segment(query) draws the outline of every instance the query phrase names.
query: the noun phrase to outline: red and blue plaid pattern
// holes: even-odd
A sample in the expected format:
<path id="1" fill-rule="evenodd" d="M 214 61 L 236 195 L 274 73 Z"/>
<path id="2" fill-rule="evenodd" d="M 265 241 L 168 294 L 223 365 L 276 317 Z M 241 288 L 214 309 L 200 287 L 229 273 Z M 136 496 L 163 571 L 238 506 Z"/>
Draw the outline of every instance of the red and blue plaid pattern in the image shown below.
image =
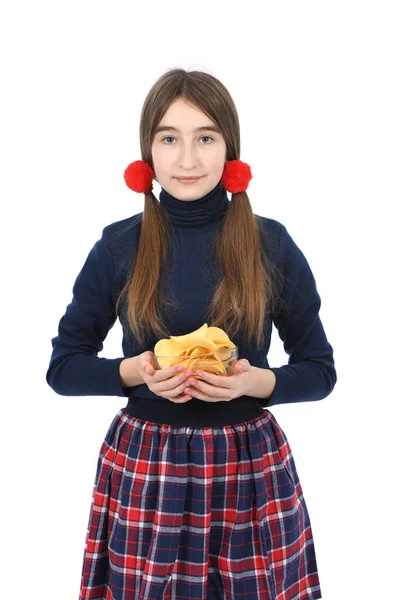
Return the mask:
<path id="1" fill-rule="evenodd" d="M 146 421 L 127 415 L 121 408 L 112 421 L 100 450 L 85 545 L 79 600 L 313 600 L 322 599 L 310 520 L 289 443 L 273 415 L 266 409 L 258 418 L 238 424 L 214 427 L 177 426 Z"/>

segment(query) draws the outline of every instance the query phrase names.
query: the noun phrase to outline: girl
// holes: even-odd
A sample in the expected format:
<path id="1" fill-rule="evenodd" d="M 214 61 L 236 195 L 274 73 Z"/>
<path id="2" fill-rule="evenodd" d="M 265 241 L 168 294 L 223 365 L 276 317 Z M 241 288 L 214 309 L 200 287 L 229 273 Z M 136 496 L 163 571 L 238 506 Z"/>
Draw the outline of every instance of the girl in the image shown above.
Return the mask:
<path id="1" fill-rule="evenodd" d="M 234 103 L 223 83 L 207 73 L 174 69 L 164 74 L 149 91 L 141 114 L 140 137 L 142 160 L 131 163 L 124 173 L 128 187 L 145 195 L 144 212 L 106 226 L 88 256 L 73 286 L 73 298 L 60 322 L 47 374 L 47 383 L 60 395 L 111 395 L 129 399 L 112 420 L 99 453 L 83 559 L 80 599 L 115 600 L 217 600 L 313 600 L 322 598 L 309 515 L 289 443 L 269 408 L 277 404 L 321 400 L 331 393 L 337 380 L 332 347 L 328 342 L 319 315 L 321 301 L 309 263 L 281 222 L 254 214 L 246 190 L 251 177 L 250 166 L 240 160 L 239 120 Z M 158 340 L 192 332 L 205 324 L 222 328 L 239 349 L 238 361 L 227 377 L 175 367 L 158 369 L 153 349 Z M 123 356 L 115 359 L 97 357 L 118 315 L 123 329 Z M 274 323 L 289 357 L 288 365 L 270 368 L 267 358 Z M 162 186 L 159 201 L 151 191 L 154 177 Z"/>

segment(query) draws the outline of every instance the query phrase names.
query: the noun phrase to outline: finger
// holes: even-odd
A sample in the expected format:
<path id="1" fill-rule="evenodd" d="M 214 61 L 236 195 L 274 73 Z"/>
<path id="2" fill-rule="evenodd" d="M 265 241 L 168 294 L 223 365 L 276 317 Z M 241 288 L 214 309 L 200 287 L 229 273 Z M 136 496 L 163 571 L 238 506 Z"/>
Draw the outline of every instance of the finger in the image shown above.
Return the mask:
<path id="1" fill-rule="evenodd" d="M 192 399 L 192 395 L 190 394 L 188 395 L 184 395 L 180 397 L 177 397 L 169 398 L 169 400 L 175 403 L 183 403 L 187 402 Z"/>
<path id="2" fill-rule="evenodd" d="M 187 383 L 188 376 L 185 376 L 185 374 L 181 374 L 183 375 L 182 381 L 178 387 L 174 390 L 174 396 L 171 398 L 175 398 L 182 394 L 191 394 L 192 390 L 193 392 L 194 390 L 188 386 L 188 381 Z"/>
<path id="3" fill-rule="evenodd" d="M 226 396 L 226 388 L 216 386 L 203 381 L 195 380 L 191 384 L 191 379 L 189 379 L 188 383 L 192 388 L 198 392 L 205 394 L 211 398 L 215 397 L 215 398 L 219 399 Z M 185 389 L 185 393 L 189 390 Z"/>
<path id="4" fill-rule="evenodd" d="M 187 380 L 191 375 L 191 371 L 185 371 L 177 373 L 172 372 L 172 375 L 168 378 L 164 379 L 160 381 L 153 382 L 158 386 L 157 389 L 161 387 L 163 391 L 174 392 L 177 386 L 183 387 L 187 384 Z"/>
<path id="5" fill-rule="evenodd" d="M 237 373 L 246 371 L 249 369 L 250 365 L 249 361 L 246 359 L 240 359 L 234 366 L 232 370 L 232 371 Z"/>
<path id="6" fill-rule="evenodd" d="M 153 371 L 151 374 L 152 374 L 156 383 L 165 379 L 168 379 L 181 372 L 184 371 L 184 367 L 175 365 L 166 369 L 160 370 L 162 369 L 154 369 L 154 367 L 152 367 Z"/>
<path id="7" fill-rule="evenodd" d="M 234 376 L 221 376 L 212 374 L 208 372 L 200 371 L 195 371 L 195 375 L 198 375 L 201 379 L 205 381 L 211 385 L 216 387 L 227 388 L 231 388 L 232 384 L 229 380 Z"/>
<path id="8" fill-rule="evenodd" d="M 191 394 L 195 398 L 205 401 L 210 402 L 227 401 L 226 393 L 224 396 L 216 396 L 215 392 L 215 388 L 213 388 L 213 396 L 209 395 L 203 391 L 194 387 L 189 387 L 185 388 L 184 392 Z M 222 393 L 222 387 L 221 389 L 221 395 Z"/>
<path id="9" fill-rule="evenodd" d="M 187 401 L 192 399 L 193 395 L 193 389 L 187 387 L 187 375 L 184 379 L 183 383 L 177 387 L 174 391 L 174 396 L 169 397 L 169 401 L 170 400 L 177 403 L 182 402 L 187 402 Z"/>

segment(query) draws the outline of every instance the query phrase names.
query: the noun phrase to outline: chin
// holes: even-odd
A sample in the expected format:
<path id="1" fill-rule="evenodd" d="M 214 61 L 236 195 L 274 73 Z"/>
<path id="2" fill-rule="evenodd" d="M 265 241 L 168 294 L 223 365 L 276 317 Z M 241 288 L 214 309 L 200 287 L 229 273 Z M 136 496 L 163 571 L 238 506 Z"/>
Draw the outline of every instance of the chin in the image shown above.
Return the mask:
<path id="1" fill-rule="evenodd" d="M 217 185 L 218 181 L 216 181 L 213 185 L 206 177 L 202 177 L 197 183 L 187 184 L 182 184 L 175 178 L 173 183 L 175 190 L 179 190 L 180 194 L 190 196 L 196 195 L 200 198 L 210 191 Z"/>
<path id="2" fill-rule="evenodd" d="M 212 187 L 211 189 L 208 185 L 199 185 L 195 187 L 195 185 L 188 185 L 186 186 L 178 184 L 175 188 L 175 193 L 176 197 L 183 199 L 191 200 L 195 200 L 201 198 L 211 191 Z M 181 189 L 186 187 L 189 189 Z"/>

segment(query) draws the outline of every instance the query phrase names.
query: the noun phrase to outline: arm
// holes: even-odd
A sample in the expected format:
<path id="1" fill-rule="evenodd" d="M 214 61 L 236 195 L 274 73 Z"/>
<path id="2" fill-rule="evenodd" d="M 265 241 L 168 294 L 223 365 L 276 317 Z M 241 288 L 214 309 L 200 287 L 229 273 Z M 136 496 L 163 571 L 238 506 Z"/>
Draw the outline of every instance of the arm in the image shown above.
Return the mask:
<path id="1" fill-rule="evenodd" d="M 110 359 L 96 356 L 103 348 L 103 342 L 117 318 L 112 295 L 116 290 L 114 267 L 109 245 L 103 230 L 102 238 L 95 243 L 74 283 L 72 299 L 59 323 L 58 335 L 51 340 L 53 349 L 45 380 L 56 393 L 67 396 L 106 395 L 127 397 L 131 394 L 132 388 L 123 386 L 120 374 L 120 366 L 125 357 Z"/>
<path id="2" fill-rule="evenodd" d="M 276 384 L 276 375 L 271 369 L 267 369 L 254 366 L 250 366 L 250 371 L 252 371 L 251 383 L 251 387 L 246 391 L 246 395 L 256 398 L 267 399 L 271 396 Z"/>
<path id="3" fill-rule="evenodd" d="M 334 388 L 337 378 L 333 355 L 333 349 L 327 339 L 319 314 L 321 303 L 314 276 L 304 255 L 289 234 L 283 225 L 280 237 L 280 266 L 285 277 L 285 283 L 283 294 L 288 305 L 289 311 L 282 310 L 274 322 L 284 346 L 285 352 L 289 355 L 288 364 L 277 368 L 270 369 L 276 376 L 275 386 L 265 405 L 267 407 L 278 404 L 320 400 L 329 395 Z M 267 384 L 268 368 L 263 376 Z"/>
<path id="4" fill-rule="evenodd" d="M 137 360 L 138 356 L 134 356 L 129 358 L 124 359 L 120 364 L 120 376 L 122 384 L 125 388 L 141 385 L 145 383 L 139 372 L 137 364 Z"/>

